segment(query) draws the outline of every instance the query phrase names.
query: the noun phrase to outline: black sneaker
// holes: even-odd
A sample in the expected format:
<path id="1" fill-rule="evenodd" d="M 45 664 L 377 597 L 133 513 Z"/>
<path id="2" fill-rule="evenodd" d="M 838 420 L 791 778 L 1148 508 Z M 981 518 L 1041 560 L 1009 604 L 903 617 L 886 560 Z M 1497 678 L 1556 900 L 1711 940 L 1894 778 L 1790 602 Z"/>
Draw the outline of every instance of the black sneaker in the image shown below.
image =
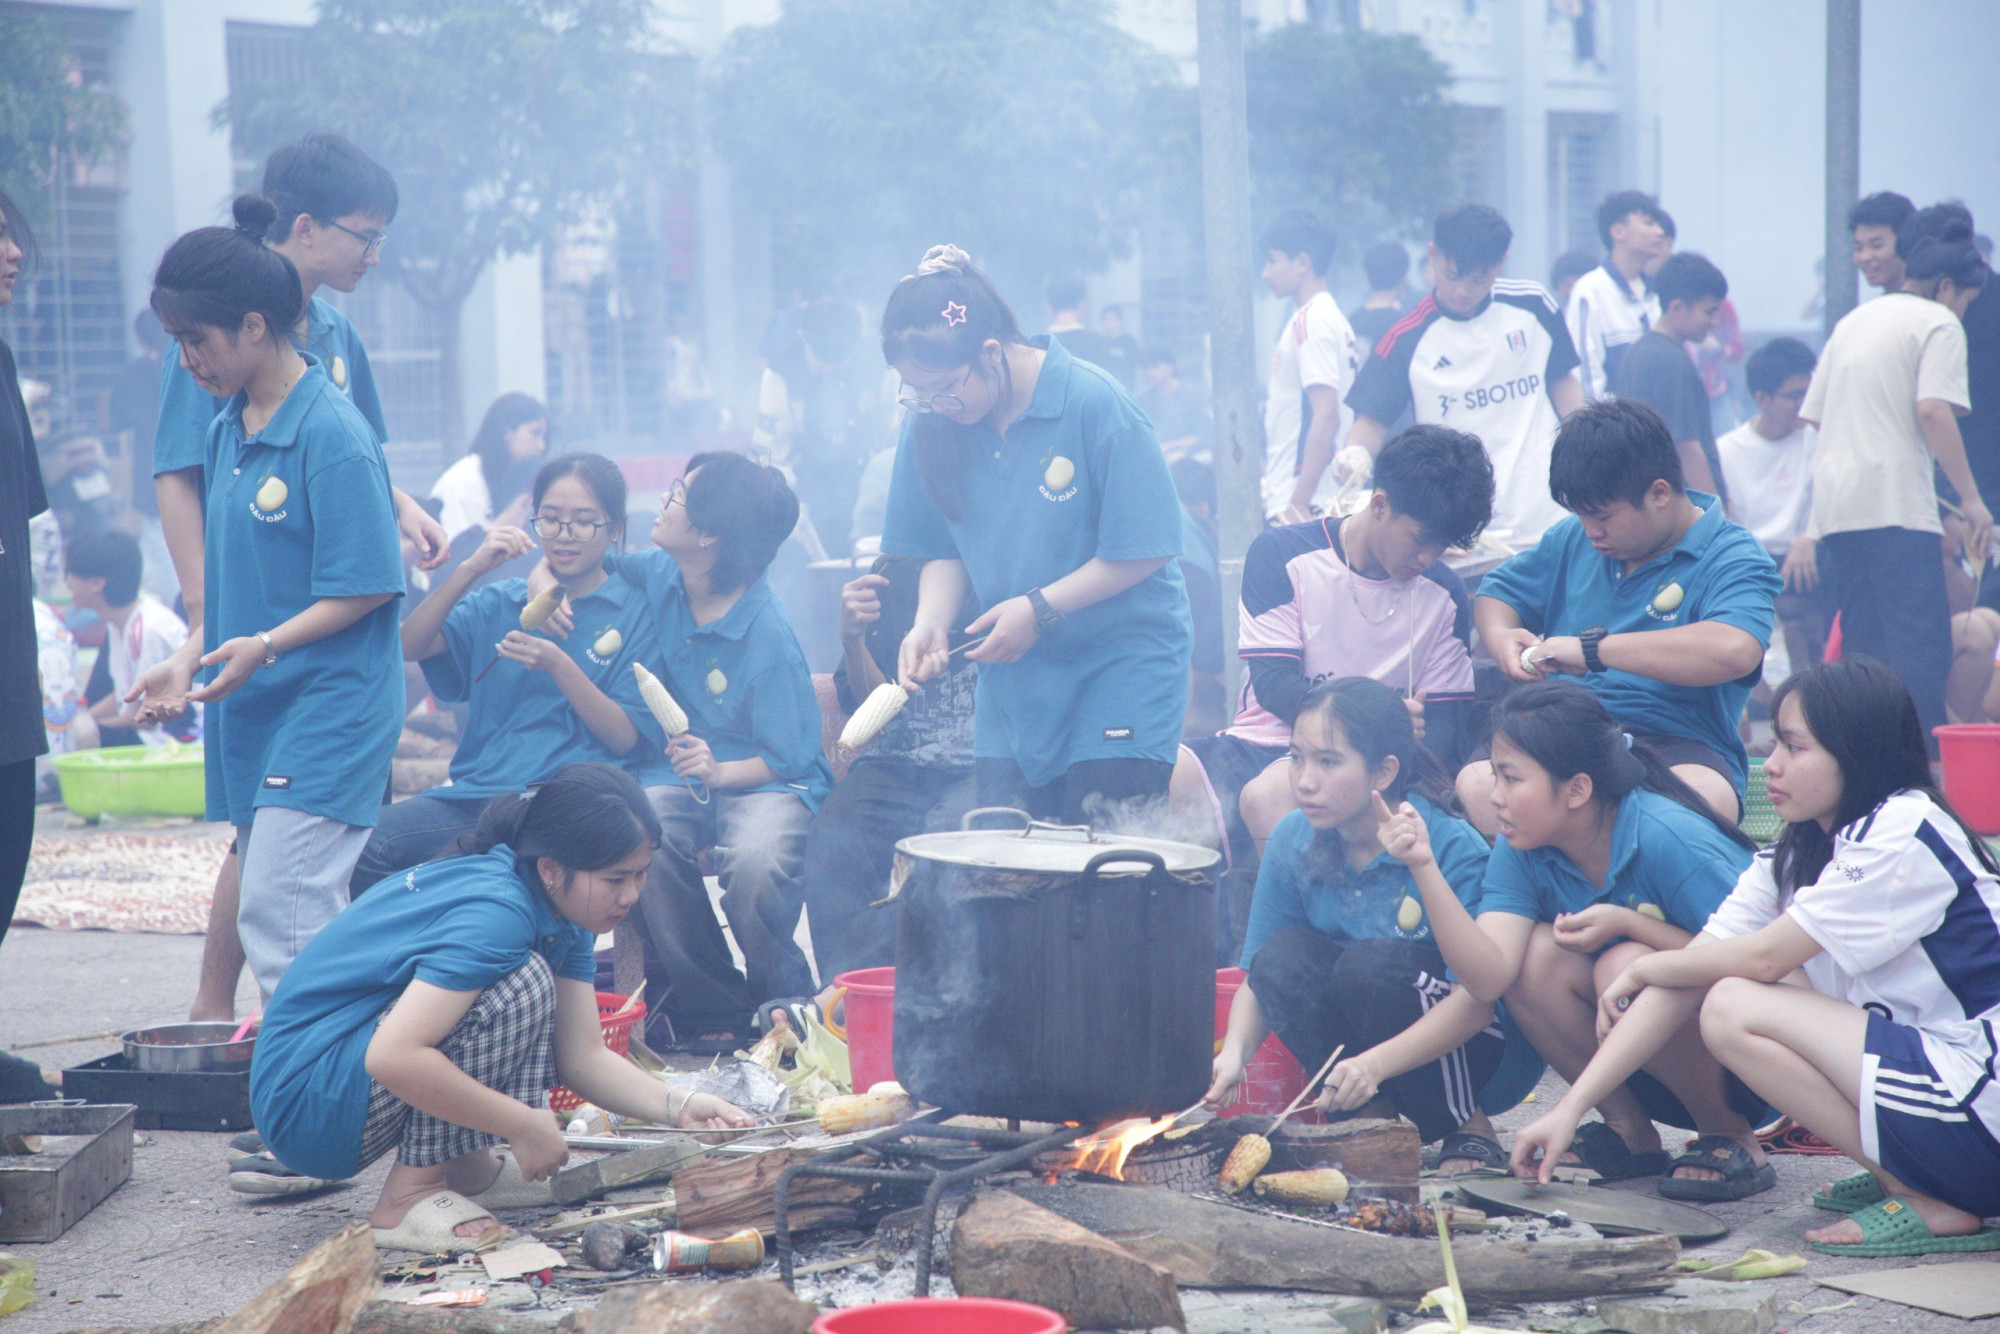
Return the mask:
<path id="1" fill-rule="evenodd" d="M 243 1156 L 260 1154 L 264 1152 L 265 1147 L 259 1132 L 252 1128 L 233 1136 L 228 1142 L 228 1147 L 232 1155 Z"/>
<path id="2" fill-rule="evenodd" d="M 291 1170 L 266 1152 L 232 1159 L 227 1182 L 231 1190 L 250 1195 L 273 1196 L 295 1195 L 321 1190 L 340 1183 L 335 1181 L 308 1176 Z"/>

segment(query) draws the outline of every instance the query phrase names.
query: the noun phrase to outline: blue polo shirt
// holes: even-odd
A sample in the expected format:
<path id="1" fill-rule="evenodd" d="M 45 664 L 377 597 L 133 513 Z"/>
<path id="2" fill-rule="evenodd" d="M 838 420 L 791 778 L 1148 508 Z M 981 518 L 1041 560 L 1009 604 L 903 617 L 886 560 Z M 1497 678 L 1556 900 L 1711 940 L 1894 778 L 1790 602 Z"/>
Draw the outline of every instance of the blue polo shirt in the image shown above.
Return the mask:
<path id="1" fill-rule="evenodd" d="M 1635 909 L 1654 904 L 1666 921 L 1691 933 L 1699 933 L 1715 909 L 1728 897 L 1754 854 L 1726 836 L 1712 820 L 1668 797 L 1637 788 L 1621 801 L 1613 830 L 1609 872 L 1603 889 L 1594 886 L 1562 852 L 1548 846 L 1516 851 L 1503 834 L 1496 842 L 1485 878 L 1479 911 L 1508 913 L 1544 923 L 1600 902 Z"/>
<path id="2" fill-rule="evenodd" d="M 557 977 L 591 983 L 595 974 L 593 935 L 559 915 L 544 891 L 523 878 L 512 850 L 502 843 L 486 853 L 427 863 L 395 875 L 338 915 L 301 950 L 270 999 L 256 1043 L 251 1073 L 252 1112 L 267 1146 L 288 1168 L 335 1181 L 356 1174 L 371 1084 L 364 1058 L 379 1018 L 415 979 L 456 993 L 482 991 L 525 965 L 531 953 L 542 955 Z"/>
<path id="3" fill-rule="evenodd" d="M 1317 832 L 1301 812 L 1293 810 L 1274 827 L 1261 862 L 1246 929 L 1240 966 L 1248 971 L 1261 945 L 1276 931 L 1295 928 L 1312 929 L 1343 945 L 1366 939 L 1430 940 L 1432 931 L 1413 877 L 1408 868 L 1385 852 L 1338 883 L 1330 881 L 1326 869 L 1315 865 L 1309 851 Z M 1477 915 L 1491 850 L 1481 835 L 1468 822 L 1451 816 L 1423 797 L 1413 793 L 1407 798 L 1423 817 L 1441 874 L 1471 915 Z M 1417 904 L 1416 925 L 1405 928 L 1398 919 L 1406 900 Z"/>
<path id="4" fill-rule="evenodd" d="M 509 661 L 495 662 L 495 644 L 519 627 L 519 616 L 529 596 L 525 579 L 509 579 L 487 585 L 460 599 L 441 627 L 446 650 L 420 663 L 431 692 L 442 703 L 469 703 L 465 727 L 450 768 L 451 784 L 432 789 L 427 795 L 446 800 L 484 800 L 541 783 L 565 765 L 586 761 L 623 762 L 588 727 L 550 674 Z M 555 640 L 582 672 L 640 726 L 650 722 L 631 667 L 653 643 L 644 597 L 615 570 L 603 582 L 592 594 L 570 601 L 574 626 L 567 639 Z"/>
<path id="5" fill-rule="evenodd" d="M 1746 631 L 1768 648 L 1781 580 L 1768 553 L 1754 535 L 1726 517 L 1716 496 L 1688 491 L 1701 514 L 1678 544 L 1627 576 L 1621 562 L 1596 552 L 1573 513 L 1551 526 L 1534 547 L 1511 558 L 1483 578 L 1478 596 L 1496 598 L 1515 609 L 1527 629 L 1543 636 L 1571 636 L 1598 624 L 1614 635 L 1717 621 Z M 1611 669 L 1582 677 L 1614 717 L 1635 729 L 1689 738 L 1715 749 L 1729 765 L 1740 798 L 1746 786 L 1749 765 L 1737 724 L 1762 667 L 1735 681 L 1708 687 L 1677 686 Z"/>
<path id="6" fill-rule="evenodd" d="M 332 387 L 344 394 L 368 424 L 378 445 L 389 439 L 381 403 L 365 349 L 346 317 L 330 303 L 315 295 L 308 303 L 308 328 L 304 351 L 322 364 Z M 178 351 L 164 358 L 153 468 L 155 475 L 204 465 L 209 427 L 226 403 L 207 393 L 181 364 Z"/>
<path id="7" fill-rule="evenodd" d="M 641 660 L 660 678 L 690 718 L 690 732 L 706 742 L 719 762 L 762 758 L 774 773 L 776 781 L 744 791 L 793 792 L 816 811 L 834 782 L 822 748 L 822 718 L 810 671 L 785 608 L 761 576 L 748 586 L 724 617 L 698 627 L 677 563 L 665 552 L 656 550 L 620 557 L 619 571 L 643 592 L 655 633 Z M 686 785 L 664 754 L 665 738 L 649 711 L 642 710 L 640 743 L 626 760 L 644 786 Z"/>
<path id="8" fill-rule="evenodd" d="M 242 423 L 245 395 L 232 399 L 211 426 L 207 456 L 205 544 L 205 648 L 280 625 L 322 598 L 403 593 L 404 579 L 388 474 L 380 445 L 356 409 L 331 385 L 318 361 L 308 358 L 306 372 L 262 431 L 246 440 Z M 375 825 L 406 706 L 395 596 L 342 630 L 284 654 L 205 712 L 207 819 L 249 825 L 258 806 L 281 806 L 363 827 Z"/>
<path id="9" fill-rule="evenodd" d="M 884 551 L 919 560 L 960 560 L 968 573 L 977 605 L 989 607 L 1061 579 L 1097 556 L 1114 562 L 1168 558 L 1166 565 L 1126 591 L 1069 614 L 1012 664 L 980 664 L 975 721 L 975 755 L 1014 760 L 1035 787 L 1051 783 L 1080 761 L 1103 759 L 1175 760 L 1187 702 L 1192 630 L 1184 585 L 1175 557 L 1182 555 L 1182 510 L 1152 426 L 1120 384 L 1102 369 L 1075 360 L 1057 340 L 1042 335 L 1028 341 L 1047 352 L 1031 403 L 1003 437 L 984 421 L 966 429 L 961 513 L 949 517 L 933 502 L 922 480 L 912 418 L 906 421 L 897 453 L 883 537 Z"/>

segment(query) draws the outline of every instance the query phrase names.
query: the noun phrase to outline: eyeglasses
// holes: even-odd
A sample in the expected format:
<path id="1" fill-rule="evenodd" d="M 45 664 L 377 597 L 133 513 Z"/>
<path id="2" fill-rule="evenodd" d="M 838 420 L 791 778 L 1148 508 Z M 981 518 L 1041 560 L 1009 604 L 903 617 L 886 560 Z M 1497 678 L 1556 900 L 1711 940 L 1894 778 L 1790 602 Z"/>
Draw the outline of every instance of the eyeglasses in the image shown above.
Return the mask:
<path id="1" fill-rule="evenodd" d="M 687 502 L 687 492 L 685 479 L 676 479 L 663 495 L 663 512 L 677 503 L 685 508 Z"/>
<path id="2" fill-rule="evenodd" d="M 387 232 L 364 233 L 348 227 L 336 221 L 329 220 L 327 224 L 364 244 L 364 258 L 378 254 L 388 238 Z"/>
<path id="3" fill-rule="evenodd" d="M 612 526 L 608 521 L 578 519 L 566 520 L 554 516 L 539 515 L 534 519 L 536 530 L 545 541 L 561 536 L 570 536 L 587 542 L 595 539 L 598 534 Z"/>
<path id="4" fill-rule="evenodd" d="M 910 393 L 899 394 L 898 403 L 905 409 L 922 414 L 937 412 L 949 415 L 962 411 L 966 405 L 958 393 L 948 391 L 930 396 L 921 396 Z M 962 386 L 972 370 L 969 364 L 961 371 L 956 388 Z"/>

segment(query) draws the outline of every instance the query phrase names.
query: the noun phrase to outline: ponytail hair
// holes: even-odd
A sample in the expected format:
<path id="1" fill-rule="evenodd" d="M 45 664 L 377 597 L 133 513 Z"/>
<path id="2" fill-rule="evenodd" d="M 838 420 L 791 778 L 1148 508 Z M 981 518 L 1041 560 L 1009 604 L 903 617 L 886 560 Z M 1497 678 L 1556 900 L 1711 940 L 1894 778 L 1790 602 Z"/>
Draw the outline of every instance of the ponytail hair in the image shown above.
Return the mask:
<path id="1" fill-rule="evenodd" d="M 1786 680 L 1773 695 L 1772 716 L 1776 721 L 1785 702 L 1795 696 L 1813 739 L 1835 759 L 1841 774 L 1841 797 L 1829 832 L 1815 820 L 1787 824 L 1774 849 L 1774 876 L 1782 899 L 1817 880 L 1831 860 L 1834 833 L 1869 814 L 1894 793 L 1908 789 L 1922 793 L 1960 824 L 1973 851 L 1987 870 L 2000 875 L 2000 870 L 1981 837 L 1972 831 L 1932 783 L 1928 749 L 1914 702 L 1901 679 L 1888 667 L 1866 656 L 1809 666 Z"/>
<path id="2" fill-rule="evenodd" d="M 504 843 L 516 856 L 516 869 L 532 884 L 542 884 L 535 867 L 540 858 L 551 858 L 569 871 L 594 871 L 615 864 L 643 844 L 658 848 L 662 841 L 662 828 L 640 785 L 629 773 L 609 763 L 589 762 L 565 766 L 532 794 L 506 794 L 488 802 L 475 829 L 460 840 L 455 855 L 479 855 Z"/>
<path id="3" fill-rule="evenodd" d="M 1025 343 L 1012 310 L 993 284 L 958 246 L 944 244 L 927 251 L 914 274 L 904 277 L 891 292 L 882 317 L 881 342 L 884 358 L 890 365 L 907 360 L 928 371 L 948 371 L 974 365 L 988 340 L 1007 346 Z M 921 475 L 930 498 L 948 517 L 957 518 L 964 508 L 964 471 L 975 445 L 973 429 L 934 412 L 915 414 L 913 433 Z M 1011 377 L 1003 361 L 1002 388 L 1011 391 Z"/>
<path id="4" fill-rule="evenodd" d="M 1615 808 L 1631 792 L 1640 788 L 1665 796 L 1703 816 L 1730 840 L 1753 852 L 1757 846 L 1734 823 L 1722 818 L 1672 770 L 1650 746 L 1633 738 L 1588 688 L 1563 681 L 1546 681 L 1522 686 L 1497 701 L 1492 712 L 1492 729 L 1546 770 L 1557 784 L 1582 773 L 1591 779 L 1594 797 L 1606 808 Z"/>
<path id="5" fill-rule="evenodd" d="M 150 304 L 168 333 L 177 337 L 203 326 L 217 328 L 233 336 L 249 313 L 260 314 L 275 338 L 291 338 L 305 312 L 305 299 L 299 275 L 289 258 L 265 245 L 264 238 L 278 214 L 272 202 L 258 195 L 241 195 L 233 202 L 234 227 L 202 227 L 180 237 L 169 247 L 156 271 Z"/>
<path id="6" fill-rule="evenodd" d="M 1402 697 L 1389 687 L 1371 678 L 1351 676 L 1321 682 L 1310 689 L 1293 724 L 1313 715 L 1338 728 L 1348 747 L 1372 772 L 1394 756 L 1398 771 L 1380 792 L 1391 808 L 1415 794 L 1452 816 L 1462 815 L 1451 778 L 1442 763 L 1417 740 L 1411 715 Z M 1349 876 L 1342 834 L 1336 829 L 1317 830 L 1306 854 L 1306 870 L 1314 883 L 1338 885 Z"/>

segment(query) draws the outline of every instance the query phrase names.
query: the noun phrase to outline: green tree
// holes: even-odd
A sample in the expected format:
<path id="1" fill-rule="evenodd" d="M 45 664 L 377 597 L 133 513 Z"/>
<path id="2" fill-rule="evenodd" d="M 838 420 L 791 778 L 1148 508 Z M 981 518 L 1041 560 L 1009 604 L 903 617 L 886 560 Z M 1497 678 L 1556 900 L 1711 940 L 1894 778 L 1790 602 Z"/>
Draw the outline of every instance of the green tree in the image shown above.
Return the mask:
<path id="1" fill-rule="evenodd" d="M 1255 39 L 1246 50 L 1247 100 L 1255 212 L 1264 219 L 1288 207 L 1306 206 L 1339 223 L 1351 239 L 1379 230 L 1420 231 L 1451 192 L 1450 159 L 1455 137 L 1448 91 L 1453 75 L 1413 34 L 1385 35 L 1359 31 L 1334 32 L 1301 23 L 1274 30 Z"/>
<path id="2" fill-rule="evenodd" d="M 878 298 L 932 244 L 948 241 L 963 245 L 1005 287 L 1034 289 L 1057 272 L 1091 273 L 1128 249 L 1151 154 L 1142 106 L 1145 91 L 1173 78 L 1170 64 L 1115 26 L 1102 0 L 788 0 L 775 24 L 734 32 L 713 62 L 705 93 L 710 131 L 735 171 L 736 186 L 771 212 L 779 287 L 835 289 Z"/>
<path id="3" fill-rule="evenodd" d="M 125 107 L 114 95 L 100 87 L 83 86 L 69 43 L 57 23 L 46 17 L 10 12 L 0 15 L 0 185 L 34 221 L 46 217 L 49 187 L 60 163 L 86 161 L 118 147 L 126 127 Z"/>
<path id="4" fill-rule="evenodd" d="M 437 404 L 447 450 L 463 438 L 464 407 L 459 382 L 459 317 L 476 280 L 495 257 L 529 251 L 618 200 L 622 180 L 642 180 L 675 164 L 691 77 L 688 61 L 657 50 L 650 37 L 650 0 L 320 0 L 317 22 L 305 32 L 301 79 L 246 88 L 216 113 L 256 155 L 312 129 L 331 129 L 354 139 L 395 174 L 402 202 L 382 263 L 437 323 L 441 352 Z"/>

